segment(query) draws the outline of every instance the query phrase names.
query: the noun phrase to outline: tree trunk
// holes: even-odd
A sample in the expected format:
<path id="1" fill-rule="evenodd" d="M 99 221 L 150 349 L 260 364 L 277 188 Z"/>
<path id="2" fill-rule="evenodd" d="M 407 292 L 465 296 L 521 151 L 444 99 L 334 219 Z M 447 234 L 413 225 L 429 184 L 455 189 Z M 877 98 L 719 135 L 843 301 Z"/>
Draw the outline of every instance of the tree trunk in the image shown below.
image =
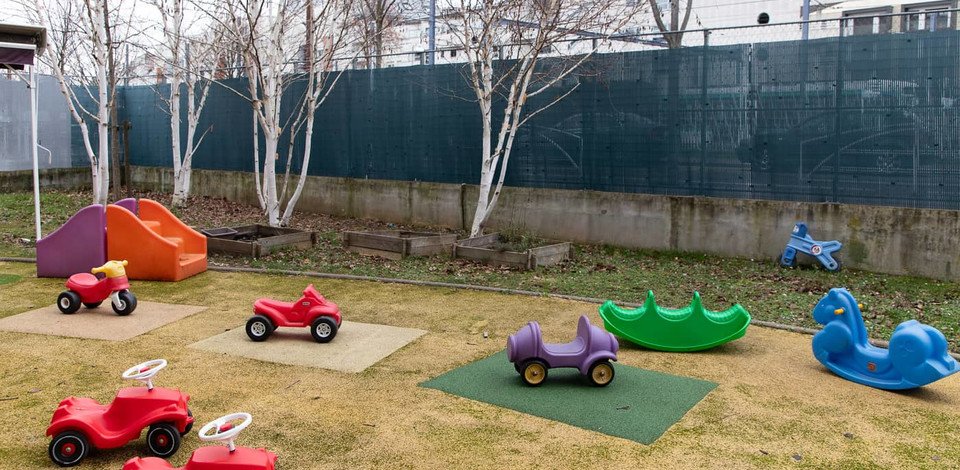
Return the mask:
<path id="1" fill-rule="evenodd" d="M 98 113 L 98 136 L 99 156 L 98 161 L 99 187 L 94 187 L 94 196 L 96 203 L 105 205 L 108 201 L 110 177 L 109 172 L 109 127 L 110 121 L 109 112 L 107 68 L 107 53 L 106 48 L 110 45 L 101 43 L 94 45 L 97 72 L 98 80 L 98 96 L 99 100 Z M 105 35 L 105 26 L 102 20 L 98 26 L 99 31 L 98 40 L 102 42 Z"/>
<path id="2" fill-rule="evenodd" d="M 262 185 L 264 198 L 266 202 L 266 207 L 265 211 L 268 218 L 268 225 L 275 227 L 280 226 L 279 211 L 279 203 L 277 199 L 276 170 L 276 165 L 278 142 L 278 137 L 275 132 L 264 132 L 264 146 L 265 150 L 263 166 L 263 181 Z"/>
<path id="3" fill-rule="evenodd" d="M 478 201 L 471 229 L 470 236 L 474 237 L 482 235 L 483 225 L 486 221 L 489 211 L 488 202 L 495 168 L 492 168 L 492 158 L 491 103 L 485 103 L 482 115 L 482 153 L 483 157 L 481 171 L 481 177 Z"/>
<path id="4" fill-rule="evenodd" d="M 181 150 L 182 146 L 180 137 L 181 109 L 180 111 L 181 95 L 181 89 L 179 77 L 179 73 L 175 71 L 171 76 L 171 80 L 170 85 L 171 89 L 169 97 L 170 101 L 169 107 L 170 115 L 171 145 L 173 164 L 174 191 L 172 201 L 172 205 L 176 207 L 182 207 L 185 203 L 185 196 L 183 193 L 183 177 L 184 167 L 181 156 Z"/>

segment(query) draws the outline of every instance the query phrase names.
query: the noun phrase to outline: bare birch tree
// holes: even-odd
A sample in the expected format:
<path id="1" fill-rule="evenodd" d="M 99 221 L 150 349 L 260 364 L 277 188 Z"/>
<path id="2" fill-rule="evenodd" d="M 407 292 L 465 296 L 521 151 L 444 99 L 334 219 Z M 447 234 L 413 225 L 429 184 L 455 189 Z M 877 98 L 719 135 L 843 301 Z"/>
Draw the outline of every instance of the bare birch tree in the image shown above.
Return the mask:
<path id="1" fill-rule="evenodd" d="M 190 38 L 186 33 L 187 26 L 184 22 L 184 0 L 152 0 L 151 2 L 159 11 L 162 24 L 163 38 L 159 54 L 169 71 L 169 93 L 165 100 L 170 117 L 172 166 L 174 179 L 172 206 L 184 206 L 190 193 L 193 156 L 209 129 L 198 134 L 198 125 L 217 67 L 223 52 L 223 28 L 213 28 L 208 34 Z M 181 124 L 186 118 L 186 135 L 181 140 Z M 181 109 L 184 91 L 186 95 L 186 112 L 184 117 Z"/>
<path id="2" fill-rule="evenodd" d="M 109 50 L 111 46 L 106 37 L 106 15 L 110 13 L 96 0 L 58 0 L 51 7 L 43 0 L 37 0 L 33 7 L 35 17 L 47 30 L 50 38 L 48 51 L 42 58 L 42 62 L 51 69 L 57 80 L 71 116 L 78 125 L 86 154 L 90 163 L 94 203 L 105 204 L 109 195 L 109 163 L 110 89 L 107 76 Z M 97 149 L 94 148 L 90 134 L 89 124 L 97 124 Z M 95 113 L 90 111 L 83 105 L 84 101 L 92 102 L 96 108 Z M 94 72 L 92 79 L 86 76 L 86 68 L 92 68 Z"/>
<path id="3" fill-rule="evenodd" d="M 500 196 L 518 128 L 540 112 L 562 100 L 576 89 L 578 83 L 565 90 L 558 89 L 560 82 L 569 77 L 612 35 L 632 20 L 639 10 L 638 2 L 619 0 L 450 0 L 443 17 L 458 46 L 466 53 L 466 78 L 473 91 L 480 110 L 482 127 L 482 142 L 480 192 L 470 231 L 471 237 L 480 235 Z M 542 60 L 562 43 L 579 39 L 578 44 L 590 44 L 580 54 Z M 503 100 L 503 116 L 494 130 L 494 99 Z M 528 100 L 543 95 L 532 109 L 528 105 Z"/>
<path id="4" fill-rule="evenodd" d="M 355 24 L 362 39 L 362 46 L 368 67 L 377 68 L 382 67 L 385 42 L 390 35 L 388 30 L 400 21 L 400 5 L 397 0 L 356 0 L 354 4 L 354 15 L 356 19 Z"/>
<path id="5" fill-rule="evenodd" d="M 669 26 L 663 21 L 663 13 L 657 1 L 658 0 L 649 0 L 652 15 L 660 32 L 664 33 L 664 38 L 671 49 L 681 47 L 683 35 L 686 29 L 692 8 L 693 0 L 687 0 L 687 2 L 682 22 L 680 20 L 680 0 L 669 0 L 670 12 L 670 22 Z"/>
<path id="6" fill-rule="evenodd" d="M 342 75 L 344 68 L 352 59 L 338 60 L 338 54 L 346 49 L 351 39 L 348 34 L 352 0 L 334 0 L 315 3 L 311 0 L 305 3 L 288 0 L 232 0 L 226 21 L 234 41 L 242 46 L 244 68 L 249 84 L 245 93 L 236 92 L 251 103 L 254 116 L 254 178 L 259 204 L 271 226 L 288 225 L 305 184 L 312 152 L 312 139 L 316 111 L 324 102 Z M 305 81 L 306 88 L 292 116 L 282 116 L 281 102 L 289 85 L 299 80 Z M 297 134 L 303 131 L 304 145 L 300 159 L 300 172 L 297 183 L 292 192 L 288 191 Z M 280 139 L 286 135 L 290 139 L 287 161 L 282 183 L 278 185 L 277 169 Z M 262 164 L 258 137 L 262 131 L 264 147 Z"/>

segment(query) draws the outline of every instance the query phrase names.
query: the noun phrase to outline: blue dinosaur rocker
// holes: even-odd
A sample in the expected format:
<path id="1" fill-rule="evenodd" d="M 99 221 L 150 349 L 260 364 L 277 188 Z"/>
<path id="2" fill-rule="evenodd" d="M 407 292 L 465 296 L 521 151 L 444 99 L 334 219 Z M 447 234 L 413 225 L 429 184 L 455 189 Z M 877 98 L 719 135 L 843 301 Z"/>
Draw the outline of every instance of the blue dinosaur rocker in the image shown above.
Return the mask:
<path id="1" fill-rule="evenodd" d="M 845 288 L 834 288 L 818 302 L 813 311 L 814 319 L 825 327 L 814 336 L 812 344 L 815 357 L 829 369 L 843 378 L 879 389 L 896 390 L 918 388 L 960 371 L 957 361 L 948 354 L 946 338 L 939 330 L 914 320 L 909 320 L 898 325 L 892 335 L 888 349 L 879 348 L 869 344 L 860 308 L 854 297 Z"/>
<path id="2" fill-rule="evenodd" d="M 797 264 L 796 256 L 798 252 L 806 254 L 815 258 L 829 271 L 835 272 L 840 270 L 841 266 L 839 260 L 833 258 L 832 254 L 842 248 L 842 244 L 838 241 L 817 241 L 808 235 L 808 226 L 803 222 L 797 222 L 793 228 L 790 239 L 779 259 L 779 264 L 783 267 L 795 267 Z"/>

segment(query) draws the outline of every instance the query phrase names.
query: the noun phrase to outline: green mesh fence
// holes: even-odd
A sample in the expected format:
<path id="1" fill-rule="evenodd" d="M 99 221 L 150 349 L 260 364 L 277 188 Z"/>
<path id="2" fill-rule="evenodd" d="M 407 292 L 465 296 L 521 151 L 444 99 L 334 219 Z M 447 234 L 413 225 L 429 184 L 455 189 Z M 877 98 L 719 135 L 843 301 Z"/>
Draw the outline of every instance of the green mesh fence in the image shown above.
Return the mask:
<path id="1" fill-rule="evenodd" d="M 570 96 L 532 119 L 519 133 L 505 181 L 511 186 L 806 201 L 820 201 L 960 209 L 960 30 L 821 38 L 804 41 L 766 42 L 597 55 L 582 68 L 583 74 L 557 85 L 556 94 L 580 84 Z M 317 115 L 309 174 L 358 178 L 414 180 L 448 183 L 475 183 L 479 180 L 480 126 L 478 106 L 461 98 L 470 96 L 461 64 L 348 71 Z M 194 160 L 195 168 L 253 171 L 250 104 L 226 88 L 214 85 L 199 128 L 209 131 Z M 130 160 L 136 165 L 169 166 L 169 125 L 162 100 L 155 87 L 124 87 L 122 118 L 130 119 Z M 304 87 L 297 82 L 288 91 L 283 109 L 289 114 Z M 245 89 L 241 78 L 227 82 L 239 90 Z M 286 153 L 284 138 L 278 170 L 282 170 Z"/>

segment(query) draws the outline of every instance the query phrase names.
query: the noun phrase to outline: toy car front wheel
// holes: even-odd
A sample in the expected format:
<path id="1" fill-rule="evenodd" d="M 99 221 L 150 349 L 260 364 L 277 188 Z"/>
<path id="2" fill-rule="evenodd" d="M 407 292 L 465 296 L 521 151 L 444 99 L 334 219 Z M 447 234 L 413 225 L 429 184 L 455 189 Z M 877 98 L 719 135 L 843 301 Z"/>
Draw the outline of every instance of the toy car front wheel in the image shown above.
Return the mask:
<path id="1" fill-rule="evenodd" d="M 149 451 L 154 455 L 161 458 L 166 458 L 172 456 L 179 448 L 181 441 L 181 437 L 176 427 L 168 423 L 159 423 L 150 426 L 146 438 Z"/>
<path id="2" fill-rule="evenodd" d="M 262 315 L 255 315 L 248 320 L 245 330 L 248 336 L 252 341 L 259 342 L 264 341 L 271 335 L 274 330 L 274 327 L 270 319 Z"/>
<path id="3" fill-rule="evenodd" d="M 181 434 L 181 436 L 184 436 L 188 434 L 192 429 L 195 421 L 191 421 L 191 422 L 187 424 L 184 430 Z M 188 407 L 187 412 L 188 416 L 192 418 L 193 416 L 192 412 Z"/>
<path id="4" fill-rule="evenodd" d="M 787 268 L 793 268 L 797 266 L 797 262 L 796 255 L 787 262 L 784 262 L 782 251 L 777 260 L 778 264 L 782 267 Z"/>
<path id="5" fill-rule="evenodd" d="M 59 295 L 57 303 L 59 310 L 64 314 L 73 314 L 80 308 L 81 302 L 80 295 L 73 291 L 64 291 Z"/>
<path id="6" fill-rule="evenodd" d="M 545 381 L 548 373 L 548 367 L 544 362 L 538 359 L 533 359 L 525 362 L 522 367 L 520 373 L 522 379 L 528 386 L 539 386 Z"/>
<path id="7" fill-rule="evenodd" d="M 93 309 L 99 307 L 102 303 L 102 301 L 98 302 L 84 302 L 83 304 L 86 308 Z"/>
<path id="8" fill-rule="evenodd" d="M 591 382 L 592 383 L 597 386 L 605 386 L 613 381 L 615 374 L 612 364 L 607 360 L 602 360 L 594 363 L 590 368 L 588 372 L 588 377 Z"/>
<path id="9" fill-rule="evenodd" d="M 338 329 L 336 322 L 332 318 L 326 317 L 319 317 L 312 322 L 311 327 L 311 334 L 316 341 L 320 343 L 326 343 L 331 341 L 336 336 Z"/>
<path id="10" fill-rule="evenodd" d="M 48 448 L 48 452 L 49 456 L 54 463 L 60 466 L 65 467 L 74 466 L 80 463 L 90 450 L 90 445 L 86 437 L 82 433 L 74 431 L 65 431 L 56 435 L 51 442 Z"/>
<path id="11" fill-rule="evenodd" d="M 118 301 L 111 303 L 113 309 L 117 315 L 122 316 L 128 315 L 136 309 L 137 303 L 136 297 L 132 293 L 127 290 L 124 290 L 118 293 Z"/>

